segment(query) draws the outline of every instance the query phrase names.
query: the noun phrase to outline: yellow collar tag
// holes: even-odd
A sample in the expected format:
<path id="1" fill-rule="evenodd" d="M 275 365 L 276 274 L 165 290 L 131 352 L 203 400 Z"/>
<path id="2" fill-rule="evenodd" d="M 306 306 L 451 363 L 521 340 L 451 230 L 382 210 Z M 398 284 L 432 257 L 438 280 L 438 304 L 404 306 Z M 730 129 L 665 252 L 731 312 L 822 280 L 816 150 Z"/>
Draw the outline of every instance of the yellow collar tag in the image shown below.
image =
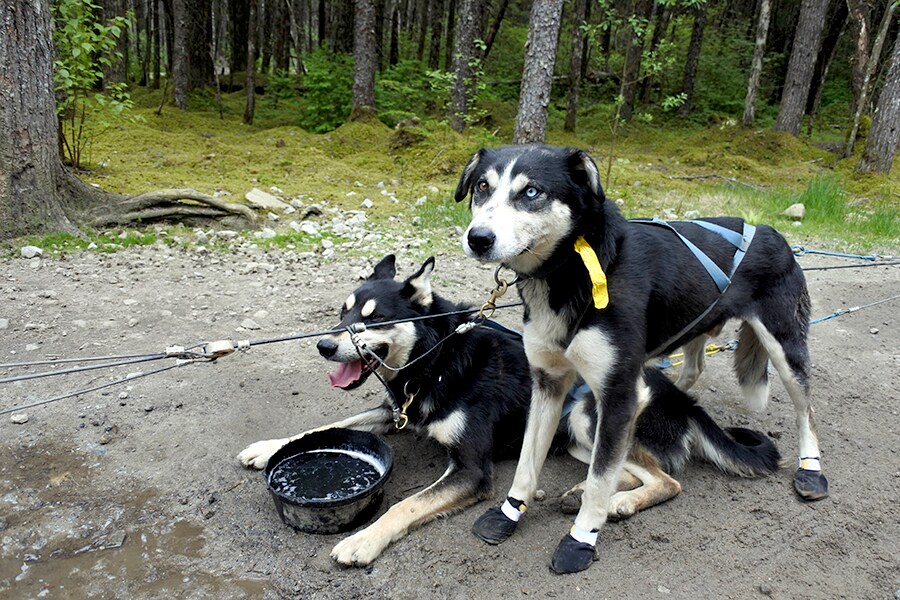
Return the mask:
<path id="1" fill-rule="evenodd" d="M 575 240 L 574 247 L 575 251 L 579 254 L 583 262 L 589 273 L 592 284 L 592 294 L 595 308 L 599 309 L 603 309 L 607 307 L 609 303 L 609 297 L 607 287 L 607 279 L 596 254 L 594 250 L 581 235 Z"/>

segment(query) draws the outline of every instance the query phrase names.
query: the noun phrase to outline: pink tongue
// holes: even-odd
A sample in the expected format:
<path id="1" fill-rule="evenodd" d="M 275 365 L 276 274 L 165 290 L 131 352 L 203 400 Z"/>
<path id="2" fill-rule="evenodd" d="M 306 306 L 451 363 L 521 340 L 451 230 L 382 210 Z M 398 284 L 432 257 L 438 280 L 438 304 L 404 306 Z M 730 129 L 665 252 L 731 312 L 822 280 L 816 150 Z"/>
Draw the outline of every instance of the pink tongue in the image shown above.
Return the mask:
<path id="1" fill-rule="evenodd" d="M 342 363 L 332 372 L 328 374 L 330 383 L 333 387 L 340 388 L 345 388 L 359 380 L 362 370 L 362 361 L 358 360 L 350 363 Z"/>

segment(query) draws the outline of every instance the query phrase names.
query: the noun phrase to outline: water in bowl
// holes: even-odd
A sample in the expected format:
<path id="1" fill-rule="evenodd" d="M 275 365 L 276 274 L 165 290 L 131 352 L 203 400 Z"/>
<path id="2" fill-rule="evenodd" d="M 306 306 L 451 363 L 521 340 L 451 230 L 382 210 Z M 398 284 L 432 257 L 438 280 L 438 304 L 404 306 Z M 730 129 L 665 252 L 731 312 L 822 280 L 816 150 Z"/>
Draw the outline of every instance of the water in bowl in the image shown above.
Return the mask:
<path id="1" fill-rule="evenodd" d="M 372 487 L 384 474 L 386 468 L 375 457 L 355 451 L 339 449 L 321 449 L 301 453 L 283 460 L 273 469 L 269 477 L 270 488 L 280 496 L 296 503 L 315 501 L 334 501 L 352 497 Z"/>

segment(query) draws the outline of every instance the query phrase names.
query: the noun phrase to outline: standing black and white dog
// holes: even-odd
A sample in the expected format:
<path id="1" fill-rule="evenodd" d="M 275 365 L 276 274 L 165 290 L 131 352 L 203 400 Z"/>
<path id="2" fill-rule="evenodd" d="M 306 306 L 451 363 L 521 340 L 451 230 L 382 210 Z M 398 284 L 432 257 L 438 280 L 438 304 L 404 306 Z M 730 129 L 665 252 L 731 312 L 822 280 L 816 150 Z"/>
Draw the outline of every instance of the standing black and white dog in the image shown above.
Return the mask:
<path id="1" fill-rule="evenodd" d="M 395 279 L 395 257 L 389 254 L 377 264 L 372 275 L 344 301 L 339 327 L 353 330 L 322 338 L 317 345 L 320 355 L 338 365 L 329 376 L 332 386 L 349 390 L 361 385 L 374 374 L 384 380 L 389 390 L 384 404 L 319 429 L 341 427 L 383 433 L 395 430 L 395 409 L 403 409 L 409 424 L 403 429 L 435 440 L 448 451 L 448 469 L 434 484 L 394 505 L 374 523 L 339 542 L 330 554 L 337 563 L 359 566 L 373 562 L 389 544 L 403 537 L 409 529 L 488 497 L 493 491 L 492 463 L 495 458 L 514 458 L 521 448 L 532 384 L 520 334 L 484 326 L 473 328 L 466 307 L 449 301 L 431 291 L 432 257 L 404 281 Z M 757 432 L 737 427 L 724 432 L 694 400 L 677 388 L 658 369 L 647 369 L 648 405 L 638 421 L 636 434 L 620 484 L 622 491 L 613 495 L 609 507 L 614 518 L 623 518 L 678 495 L 682 486 L 670 476 L 694 456 L 705 458 L 727 473 L 751 477 L 776 471 L 780 455 L 771 440 Z M 557 448 L 567 450 L 576 458 L 588 463 L 597 419 L 592 396 L 577 391 L 568 398 L 569 413 L 554 427 Z M 276 451 L 293 438 L 264 440 L 250 445 L 237 457 L 246 466 L 262 469 Z M 584 486 L 574 486 L 567 499 L 574 500 Z"/>
<path id="2" fill-rule="evenodd" d="M 649 397 L 643 366 L 648 359 L 684 346 L 688 366 L 678 384 L 685 388 L 692 385 L 703 366 L 703 350 L 707 334 L 717 332 L 728 319 L 742 319 L 734 366 L 747 404 L 761 409 L 768 399 L 767 363 L 771 360 L 794 404 L 800 447 L 800 465 L 793 483 L 801 498 L 812 500 L 827 496 L 827 481 L 820 470 L 818 443 L 808 391 L 809 362 L 807 339 L 810 304 L 803 274 L 784 238 L 770 227 L 749 228 L 738 218 L 714 218 L 702 223 L 635 223 L 626 221 L 613 204 L 605 200 L 595 163 L 584 151 L 544 146 L 512 146 L 478 151 L 464 169 L 455 196 L 458 202 L 471 195 L 472 220 L 462 240 L 466 254 L 479 260 L 501 263 L 519 275 L 518 290 L 525 304 L 524 346 L 532 371 L 533 390 L 523 447 L 507 501 L 483 515 L 473 527 L 477 536 L 496 544 L 513 534 L 516 522 L 533 497 L 569 386 L 579 374 L 592 389 L 599 414 L 582 504 L 571 530 L 558 545 L 550 567 L 561 573 L 585 570 L 595 557 L 597 533 L 607 519 L 607 508 L 630 446 L 635 424 Z M 733 246 L 725 237 L 739 239 Z"/>

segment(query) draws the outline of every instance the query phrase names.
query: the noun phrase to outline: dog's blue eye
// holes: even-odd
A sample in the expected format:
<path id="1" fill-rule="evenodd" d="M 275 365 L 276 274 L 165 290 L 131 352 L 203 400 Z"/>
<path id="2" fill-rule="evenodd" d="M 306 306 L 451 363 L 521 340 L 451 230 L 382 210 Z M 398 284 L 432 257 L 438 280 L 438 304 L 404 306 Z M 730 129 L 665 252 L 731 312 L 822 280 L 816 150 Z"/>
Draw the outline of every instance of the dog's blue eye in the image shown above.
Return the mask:
<path id="1" fill-rule="evenodd" d="M 532 199 L 538 196 L 539 195 L 539 191 L 534 187 L 529 187 L 527 188 L 526 188 L 524 194 L 525 192 L 526 197 Z"/>

